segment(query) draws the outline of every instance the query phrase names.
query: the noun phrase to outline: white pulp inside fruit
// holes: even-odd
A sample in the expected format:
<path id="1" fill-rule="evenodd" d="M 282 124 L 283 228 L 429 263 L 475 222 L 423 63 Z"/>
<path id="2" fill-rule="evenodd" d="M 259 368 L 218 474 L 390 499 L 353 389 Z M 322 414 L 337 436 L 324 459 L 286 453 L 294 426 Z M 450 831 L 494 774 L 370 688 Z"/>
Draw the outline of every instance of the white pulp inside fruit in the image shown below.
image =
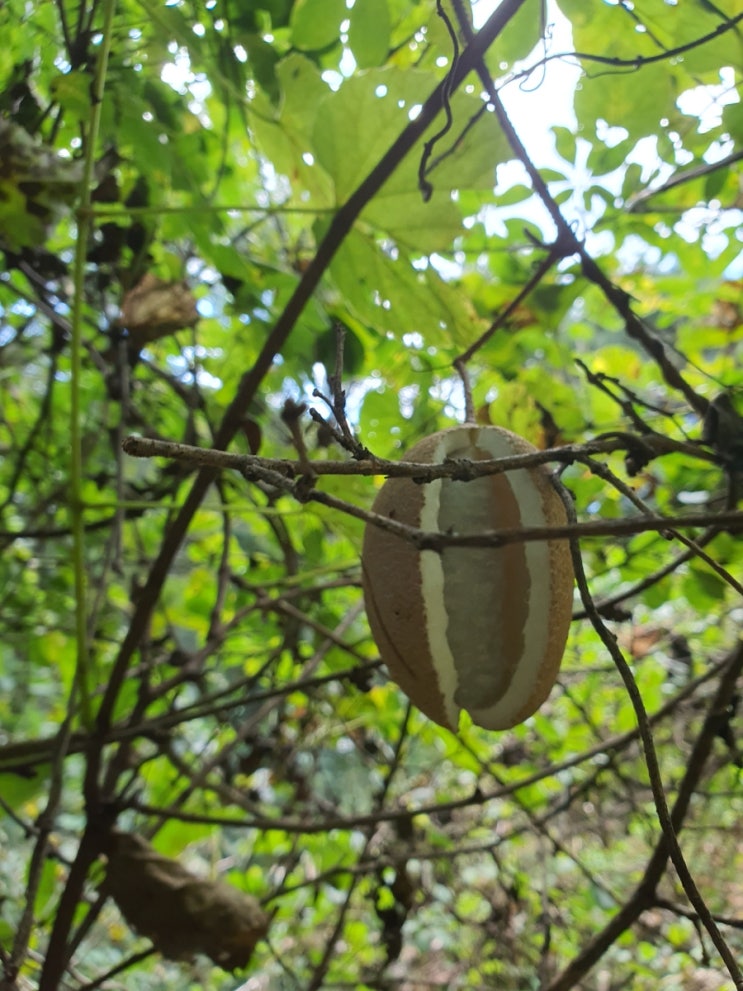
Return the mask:
<path id="1" fill-rule="evenodd" d="M 550 556 L 548 544 L 541 541 L 525 543 L 520 573 L 501 576 L 500 582 L 516 583 L 527 598 L 523 634 L 523 654 L 502 696 L 495 702 L 483 708 L 467 707 L 474 721 L 485 728 L 496 729 L 512 724 L 513 718 L 524 706 L 532 694 L 547 647 L 551 596 Z M 423 551 L 420 556 L 421 583 L 426 610 L 425 619 L 432 662 L 445 701 L 448 719 L 455 729 L 458 724 L 460 706 L 454 701 L 459 679 L 458 671 L 467 666 L 467 658 L 458 657 L 455 664 L 450 642 L 450 620 L 446 607 L 446 578 L 442 557 L 434 551 Z M 432 459 L 436 464 L 448 457 L 471 457 L 475 446 L 495 459 L 515 454 L 507 434 L 495 429 L 463 427 L 444 433 Z M 506 474 L 519 509 L 521 526 L 543 525 L 547 522 L 541 493 L 528 470 L 520 469 Z M 499 647 L 491 616 L 468 614 L 466 598 L 461 613 L 451 621 L 471 628 L 471 641 L 487 648 L 493 667 L 493 682 L 498 680 Z M 420 524 L 424 531 L 438 531 L 442 486 L 454 484 L 478 485 L 478 481 L 459 483 L 437 480 L 426 486 Z M 471 512 L 472 500 L 462 500 L 470 507 L 457 532 L 479 532 L 490 528 L 486 513 L 480 518 Z M 487 574 L 473 576 L 473 581 L 487 580 Z M 493 566 L 498 567 L 498 553 L 493 553 Z M 483 560 L 483 551 L 477 551 L 477 559 Z M 483 637 L 493 642 L 481 645 Z M 478 666 L 482 677 L 482 659 Z"/>
<path id="2" fill-rule="evenodd" d="M 453 729 L 457 730 L 460 710 L 454 699 L 458 681 L 456 668 L 447 637 L 448 617 L 444 600 L 445 579 L 441 555 L 434 551 L 421 551 L 420 558 L 421 584 L 423 600 L 425 604 L 425 620 L 431 658 L 439 686 L 445 702 L 447 718 Z M 442 480 L 437 479 L 426 486 L 421 514 L 420 527 L 423 531 L 434 532 L 438 531 L 438 510 Z M 437 463 L 447 455 L 437 450 L 432 462 Z"/>

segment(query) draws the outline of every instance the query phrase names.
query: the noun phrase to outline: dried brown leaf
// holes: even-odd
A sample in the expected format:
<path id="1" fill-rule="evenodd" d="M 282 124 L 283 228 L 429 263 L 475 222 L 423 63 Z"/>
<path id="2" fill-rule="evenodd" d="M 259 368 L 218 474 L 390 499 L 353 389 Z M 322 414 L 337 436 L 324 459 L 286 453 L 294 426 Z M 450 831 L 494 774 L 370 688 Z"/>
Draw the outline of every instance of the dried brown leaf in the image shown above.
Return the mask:
<path id="1" fill-rule="evenodd" d="M 125 294 L 122 302 L 120 324 L 128 330 L 132 346 L 138 348 L 184 327 L 194 326 L 199 317 L 194 296 L 185 282 L 165 282 L 147 272 L 136 286 Z"/>
<path id="2" fill-rule="evenodd" d="M 126 920 L 138 933 L 151 939 L 157 950 L 170 959 L 189 960 L 198 952 L 207 955 L 219 966 L 229 971 L 246 966 L 256 944 L 268 932 L 269 918 L 254 898 L 223 882 L 198 878 L 176 861 L 160 854 L 144 839 L 132 833 L 114 831 L 110 845 L 107 881 L 109 892 Z"/>

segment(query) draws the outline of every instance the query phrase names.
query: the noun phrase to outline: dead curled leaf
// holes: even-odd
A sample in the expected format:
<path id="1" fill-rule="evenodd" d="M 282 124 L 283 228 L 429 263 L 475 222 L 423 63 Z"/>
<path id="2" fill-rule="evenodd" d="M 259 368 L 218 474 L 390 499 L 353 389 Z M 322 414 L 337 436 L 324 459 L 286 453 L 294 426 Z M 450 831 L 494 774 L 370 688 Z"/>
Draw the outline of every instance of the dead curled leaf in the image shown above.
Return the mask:
<path id="1" fill-rule="evenodd" d="M 138 348 L 182 328 L 194 326 L 199 318 L 195 299 L 185 282 L 165 282 L 147 272 L 138 283 L 124 295 L 121 307 L 120 324 L 128 330 L 131 345 Z"/>
<path id="2" fill-rule="evenodd" d="M 257 942 L 267 934 L 270 920 L 256 899 L 223 882 L 198 878 L 176 861 L 160 854 L 144 839 L 133 833 L 113 831 L 108 852 L 107 888 L 128 924 L 140 934 L 151 939 L 156 949 L 166 957 L 175 960 L 189 960 L 197 953 L 203 953 L 224 970 L 232 971 L 246 966 Z"/>

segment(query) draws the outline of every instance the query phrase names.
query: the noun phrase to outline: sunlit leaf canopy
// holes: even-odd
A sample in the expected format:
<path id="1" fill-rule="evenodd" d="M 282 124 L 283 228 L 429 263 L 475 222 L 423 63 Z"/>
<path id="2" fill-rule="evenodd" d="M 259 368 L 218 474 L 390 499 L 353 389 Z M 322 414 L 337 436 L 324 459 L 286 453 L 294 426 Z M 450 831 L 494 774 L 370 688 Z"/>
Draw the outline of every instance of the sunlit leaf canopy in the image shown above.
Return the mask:
<path id="1" fill-rule="evenodd" d="M 743 464 L 740 410 L 743 12 L 739 0 L 478 3 L 387 0 L 32 3 L 8 0 L 0 9 L 0 316 L 0 622 L 0 956 L 7 988 L 477 989 L 711 989 L 734 986 L 743 949 L 739 675 L 741 549 L 734 516 Z M 425 719 L 387 678 L 364 618 L 359 562 L 363 516 L 383 479 L 375 458 L 399 459 L 417 438 L 469 416 L 513 430 L 554 454 L 581 526 L 599 525 L 578 542 L 586 575 L 559 680 L 546 706 L 511 732 L 489 735 L 464 721 L 457 737 Z M 112 829 L 151 841 L 155 898 L 200 925 L 168 879 L 194 876 L 228 884 L 271 919 L 245 970 L 233 976 L 204 955 L 176 962 L 185 941 L 144 916 L 112 851 Z M 176 457 L 136 458 L 121 452 L 129 435 L 257 457 L 252 475 Z M 226 943 L 233 919 L 194 935 L 194 949 L 214 945 L 228 970 L 264 932 L 263 914 L 244 949 Z M 649 722 L 639 724 L 621 660 L 628 660 Z M 324 466 L 309 487 L 306 460 Z"/>

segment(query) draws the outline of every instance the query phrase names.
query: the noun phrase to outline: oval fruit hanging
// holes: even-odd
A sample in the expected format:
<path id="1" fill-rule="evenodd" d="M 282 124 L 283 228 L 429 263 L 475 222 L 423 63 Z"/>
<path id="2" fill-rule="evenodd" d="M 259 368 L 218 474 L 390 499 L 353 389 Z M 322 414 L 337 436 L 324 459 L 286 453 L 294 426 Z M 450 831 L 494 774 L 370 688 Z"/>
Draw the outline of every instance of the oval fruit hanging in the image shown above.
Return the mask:
<path id="1" fill-rule="evenodd" d="M 567 539 L 507 544 L 500 548 L 448 546 L 442 552 L 417 550 L 412 543 L 369 523 L 365 531 L 362 554 L 362 574 L 365 602 L 372 633 L 391 676 L 422 711 L 438 723 L 456 731 L 461 710 L 466 710 L 476 724 L 491 730 L 507 729 L 530 717 L 547 698 L 556 679 L 565 646 L 572 609 L 573 572 Z M 373 504 L 374 512 L 428 532 L 467 534 L 499 529 L 566 524 L 564 505 L 547 468 L 538 466 L 462 481 L 439 479 L 423 484 L 408 478 L 388 478 Z M 537 449 L 517 435 L 499 427 L 466 425 L 441 431 L 423 439 L 405 454 L 410 462 L 440 463 L 447 459 L 487 460 L 532 452 Z"/>

